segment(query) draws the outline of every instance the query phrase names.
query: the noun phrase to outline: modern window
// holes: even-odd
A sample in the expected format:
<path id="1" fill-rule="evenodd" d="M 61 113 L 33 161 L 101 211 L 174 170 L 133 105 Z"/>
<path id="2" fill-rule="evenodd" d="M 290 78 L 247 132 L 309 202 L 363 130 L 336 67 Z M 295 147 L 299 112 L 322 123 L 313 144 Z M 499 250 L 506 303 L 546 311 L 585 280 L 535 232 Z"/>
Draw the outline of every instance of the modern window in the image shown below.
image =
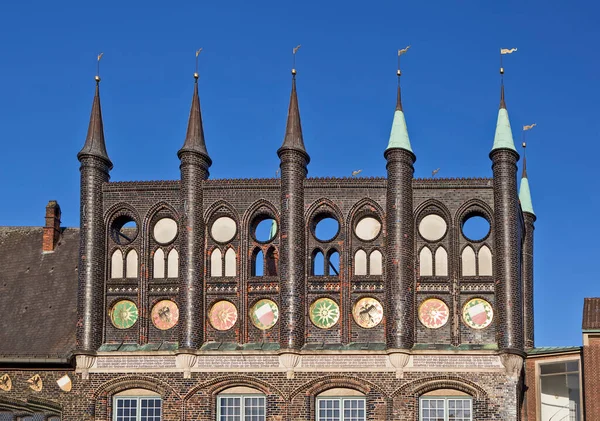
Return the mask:
<path id="1" fill-rule="evenodd" d="M 345 397 L 323 396 L 316 399 L 316 421 L 366 421 L 366 399 L 363 397 L 358 397 L 354 396 L 350 397 Z"/>
<path id="2" fill-rule="evenodd" d="M 579 360 L 562 361 L 543 363 L 539 363 L 539 384 L 541 411 L 541 421 L 558 420 L 578 421 L 582 420 Z"/>
<path id="3" fill-rule="evenodd" d="M 140 389 L 131 389 L 123 392 L 114 397 L 113 417 L 113 421 L 161 421 L 162 417 L 162 402 L 160 396 L 153 392 Z"/>
<path id="4" fill-rule="evenodd" d="M 419 410 L 419 421 L 473 421 L 472 399 L 468 397 L 450 396 L 452 397 L 434 396 L 420 397 Z"/>
<path id="5" fill-rule="evenodd" d="M 231 394 L 228 393 L 217 396 L 217 421 L 266 421 L 266 397 L 261 394 Z"/>

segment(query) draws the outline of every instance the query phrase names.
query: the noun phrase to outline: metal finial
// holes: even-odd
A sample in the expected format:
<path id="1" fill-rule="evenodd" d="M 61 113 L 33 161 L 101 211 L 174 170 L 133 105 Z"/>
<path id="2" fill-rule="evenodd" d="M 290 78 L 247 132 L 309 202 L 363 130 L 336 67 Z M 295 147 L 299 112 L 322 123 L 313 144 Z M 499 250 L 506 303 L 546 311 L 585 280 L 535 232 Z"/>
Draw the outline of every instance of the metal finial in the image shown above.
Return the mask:
<path id="1" fill-rule="evenodd" d="M 522 145 L 522 146 L 525 150 L 526 146 L 526 142 L 523 142 Z"/>
<path id="2" fill-rule="evenodd" d="M 198 68 L 198 59 L 199 55 L 203 49 L 204 48 L 198 48 L 200 49 L 196 50 L 195 57 L 196 57 L 195 66 L 194 79 L 197 81 L 199 77 Z"/>
<path id="3" fill-rule="evenodd" d="M 102 52 L 98 54 L 97 59 L 97 73 L 95 77 L 96 82 L 99 83 L 101 79 L 100 78 L 100 61 L 102 58 L 104 53 Z"/>
<path id="4" fill-rule="evenodd" d="M 296 68 L 295 70 L 296 64 L 296 54 L 300 48 L 301 46 L 301 44 L 300 44 L 293 48 L 293 64 L 291 72 L 294 77 L 296 74 Z"/>

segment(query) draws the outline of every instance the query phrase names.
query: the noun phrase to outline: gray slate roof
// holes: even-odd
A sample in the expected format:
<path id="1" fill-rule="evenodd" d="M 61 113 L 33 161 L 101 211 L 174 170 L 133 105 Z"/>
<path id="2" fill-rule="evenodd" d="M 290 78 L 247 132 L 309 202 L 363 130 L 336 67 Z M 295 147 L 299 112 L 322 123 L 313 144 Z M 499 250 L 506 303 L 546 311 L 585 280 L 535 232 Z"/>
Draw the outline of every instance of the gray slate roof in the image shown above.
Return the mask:
<path id="1" fill-rule="evenodd" d="M 67 358 L 75 347 L 75 334 L 77 318 L 77 301 L 79 228 L 64 228 L 54 252 L 42 253 L 42 227 L 0 227 L 0 307 L 2 316 L 0 318 L 0 357 L 39 358 Z"/>

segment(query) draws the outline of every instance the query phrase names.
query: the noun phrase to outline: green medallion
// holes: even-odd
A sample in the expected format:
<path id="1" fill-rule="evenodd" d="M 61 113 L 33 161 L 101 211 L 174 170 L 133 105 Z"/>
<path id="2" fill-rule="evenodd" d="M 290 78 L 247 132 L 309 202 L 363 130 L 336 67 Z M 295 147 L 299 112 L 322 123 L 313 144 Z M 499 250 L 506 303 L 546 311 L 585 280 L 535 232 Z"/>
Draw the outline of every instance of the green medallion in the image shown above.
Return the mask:
<path id="1" fill-rule="evenodd" d="M 113 324 L 116 328 L 121 329 L 127 329 L 133 326 L 136 322 L 138 318 L 138 310 L 136 305 L 132 301 L 126 300 L 121 300 L 114 305 L 110 311 L 110 317 Z"/>
<path id="2" fill-rule="evenodd" d="M 317 327 L 324 329 L 330 328 L 336 324 L 339 319 L 340 313 L 338 304 L 330 298 L 320 298 L 311 304 L 309 312 L 312 323 Z"/>

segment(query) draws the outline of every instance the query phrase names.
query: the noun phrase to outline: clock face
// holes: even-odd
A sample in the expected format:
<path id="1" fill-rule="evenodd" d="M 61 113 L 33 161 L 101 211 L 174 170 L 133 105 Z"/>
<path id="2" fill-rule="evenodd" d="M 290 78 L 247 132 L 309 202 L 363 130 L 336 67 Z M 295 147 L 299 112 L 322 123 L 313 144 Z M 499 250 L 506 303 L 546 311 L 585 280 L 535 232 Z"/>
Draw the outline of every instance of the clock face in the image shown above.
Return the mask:
<path id="1" fill-rule="evenodd" d="M 173 327 L 177 324 L 179 316 L 179 310 L 177 305 L 175 302 L 168 300 L 162 300 L 155 304 L 152 309 L 151 314 L 152 323 L 153 323 L 155 327 L 161 330 L 167 330 Z"/>
<path id="2" fill-rule="evenodd" d="M 476 329 L 483 329 L 490 325 L 493 319 L 493 309 L 491 304 L 486 300 L 479 298 L 473 298 L 464 305 L 462 314 L 465 324 L 470 327 Z"/>
<path id="3" fill-rule="evenodd" d="M 237 321 L 238 313 L 237 309 L 234 304 L 226 300 L 222 300 L 214 304 L 211 308 L 209 312 L 209 320 L 211 325 L 216 329 L 221 331 L 225 331 L 231 329 Z"/>
<path id="4" fill-rule="evenodd" d="M 263 330 L 267 330 L 274 326 L 277 321 L 279 316 L 279 312 L 277 304 L 271 300 L 267 299 L 263 299 L 255 303 L 251 309 L 250 314 L 252 322 L 257 328 Z"/>
<path id="5" fill-rule="evenodd" d="M 449 308 L 442 300 L 435 298 L 424 300 L 421 304 L 418 311 L 419 319 L 424 326 L 433 329 L 439 328 L 445 325 L 449 318 Z"/>
<path id="6" fill-rule="evenodd" d="M 320 298 L 311 304 L 309 312 L 312 323 L 317 327 L 324 329 L 330 328 L 336 324 L 339 319 L 340 313 L 338 304 L 330 298 Z"/>
<path id="7" fill-rule="evenodd" d="M 114 304 L 110 311 L 110 317 L 113 324 L 116 328 L 121 329 L 127 329 L 133 326 L 136 322 L 138 318 L 138 309 L 136 305 L 132 301 L 126 300 L 122 300 Z"/>
<path id="8" fill-rule="evenodd" d="M 383 307 L 379 301 L 370 297 L 366 297 L 360 299 L 355 305 L 353 309 L 353 316 L 356 323 L 363 328 L 372 328 L 378 325 L 383 320 Z"/>

